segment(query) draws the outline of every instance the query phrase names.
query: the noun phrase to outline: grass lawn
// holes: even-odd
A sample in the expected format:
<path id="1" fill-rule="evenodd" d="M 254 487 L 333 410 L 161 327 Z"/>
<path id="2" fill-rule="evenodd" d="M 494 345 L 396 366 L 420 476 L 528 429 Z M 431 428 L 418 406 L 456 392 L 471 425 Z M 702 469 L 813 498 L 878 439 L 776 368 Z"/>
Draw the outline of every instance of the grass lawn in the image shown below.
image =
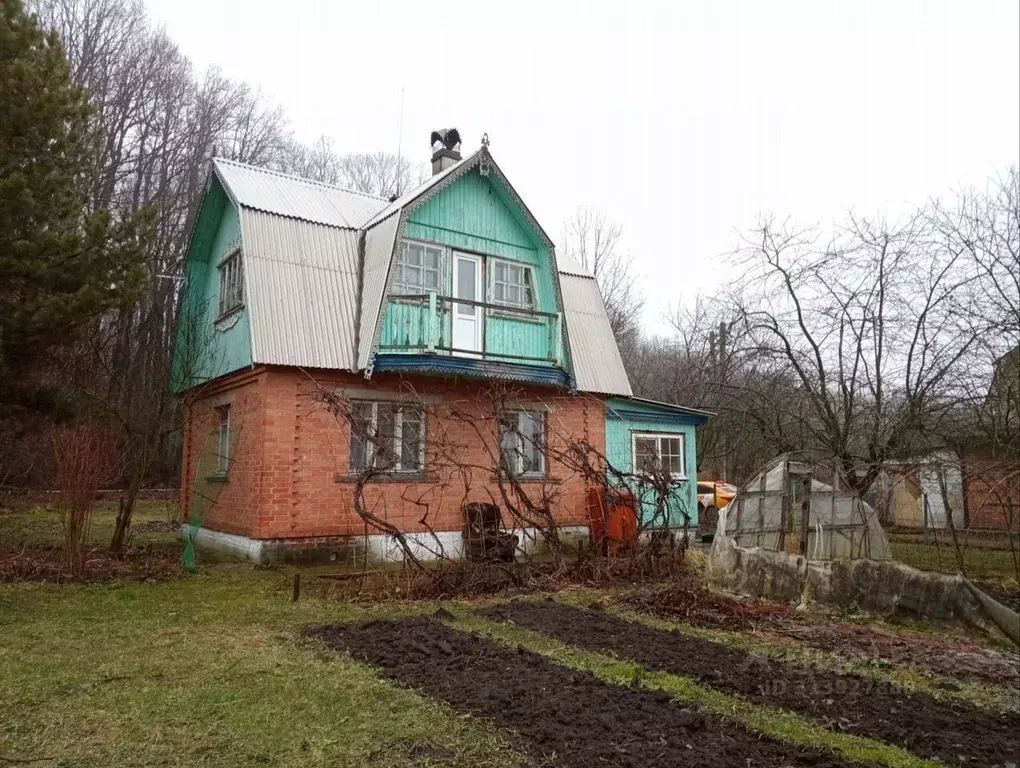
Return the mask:
<path id="1" fill-rule="evenodd" d="M 233 766 L 238 764 L 304 766 L 518 766 L 522 759 L 505 739 L 486 727 L 416 693 L 383 683 L 370 669 L 298 638 L 301 627 L 311 623 L 346 620 L 379 612 L 401 612 L 400 608 L 375 609 L 308 597 L 291 604 L 289 575 L 237 562 L 203 564 L 198 574 L 160 583 L 107 585 L 0 584 L 0 765 L 27 760 L 41 766 Z M 16 513 L 0 512 L 0 547 L 55 544 L 60 518 L 53 509 L 36 509 Z M 165 533 L 136 533 L 134 543 L 181 549 L 180 541 Z M 106 543 L 112 528 L 113 509 L 98 513 L 93 538 Z M 168 519 L 162 504 L 145 504 L 135 524 Z"/>
<path id="2" fill-rule="evenodd" d="M 422 694 L 384 682 L 372 669 L 302 637 L 306 625 L 435 612 L 437 604 L 354 603 L 321 597 L 315 569 L 302 568 L 303 599 L 290 603 L 292 569 L 257 568 L 247 562 L 201 555 L 198 574 L 179 573 L 167 580 L 100 584 L 0 583 L 0 765 L 29 763 L 42 766 L 223 766 L 247 765 L 517 768 L 526 762 L 514 738 Z M 458 628 L 543 654 L 562 665 L 589 671 L 611 684 L 656 689 L 776 739 L 834 749 L 854 760 L 900 768 L 931 764 L 894 746 L 828 730 L 797 715 L 741 700 L 674 675 L 650 671 L 611 656 L 578 650 L 548 637 L 480 618 L 465 604 L 448 604 Z M 58 510 L 47 506 L 0 512 L 0 555 L 58 546 L 60 526 Z M 167 524 L 176 521 L 173 506 L 145 502 L 137 512 L 130 547 L 178 554 L 184 545 Z M 909 672 L 877 668 L 867 676 L 918 690 L 937 691 L 946 681 L 909 679 Z M 998 709 L 1000 700 L 977 685 L 952 686 L 945 695 Z M 107 507 L 97 510 L 91 541 L 100 550 L 109 542 L 115 510 Z M 789 651 L 762 647 L 760 641 L 720 631 L 719 641 L 767 654 Z M 577 588 L 557 598 L 587 604 L 601 593 Z M 811 650 L 811 661 L 835 669 L 837 661 Z"/>
<path id="3" fill-rule="evenodd" d="M 900 541 L 891 537 L 890 544 L 893 558 L 920 569 L 954 573 L 959 570 L 954 549 L 951 541 L 941 541 L 939 545 Z M 1012 551 L 1008 549 L 998 549 L 969 547 L 964 550 L 964 564 L 967 576 L 972 579 L 1001 582 L 1016 585 L 1016 573 Z"/>

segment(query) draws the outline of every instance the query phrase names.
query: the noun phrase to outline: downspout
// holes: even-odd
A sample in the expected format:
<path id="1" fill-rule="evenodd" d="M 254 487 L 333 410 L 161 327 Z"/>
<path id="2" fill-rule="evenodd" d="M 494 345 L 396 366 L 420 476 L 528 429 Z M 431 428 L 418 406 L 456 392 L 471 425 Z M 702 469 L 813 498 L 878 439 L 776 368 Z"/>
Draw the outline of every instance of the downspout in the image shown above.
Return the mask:
<path id="1" fill-rule="evenodd" d="M 360 353 L 361 317 L 363 308 L 362 304 L 364 291 L 365 250 L 366 229 L 359 229 L 357 252 L 358 257 L 356 300 L 356 312 L 354 328 L 353 360 L 352 371 L 356 372 L 358 368 L 358 360 Z"/>

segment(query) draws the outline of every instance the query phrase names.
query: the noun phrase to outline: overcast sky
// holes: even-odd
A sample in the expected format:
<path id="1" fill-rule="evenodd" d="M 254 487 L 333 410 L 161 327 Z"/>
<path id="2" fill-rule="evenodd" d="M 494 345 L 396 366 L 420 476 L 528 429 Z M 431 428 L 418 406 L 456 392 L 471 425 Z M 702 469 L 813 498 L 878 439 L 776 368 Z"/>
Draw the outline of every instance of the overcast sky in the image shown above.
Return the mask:
<path id="1" fill-rule="evenodd" d="M 301 0 L 146 0 L 151 13 L 200 69 L 213 64 L 258 88 L 284 107 L 298 138 L 333 137 L 337 151 L 397 150 L 401 94 L 404 88 L 403 153 L 427 161 L 431 129 L 457 126 L 469 152 L 488 131 L 493 155 L 548 232 L 559 241 L 563 220 L 578 204 L 601 208 L 623 226 L 623 243 L 641 274 L 647 327 L 661 331 L 661 315 L 672 302 L 711 290 L 727 273 L 723 257 L 763 211 L 809 223 L 830 222 L 845 212 L 899 211 L 962 186 L 977 185 L 1020 159 L 1020 4 L 1017 0 L 736 2 L 562 2 L 414 3 Z"/>

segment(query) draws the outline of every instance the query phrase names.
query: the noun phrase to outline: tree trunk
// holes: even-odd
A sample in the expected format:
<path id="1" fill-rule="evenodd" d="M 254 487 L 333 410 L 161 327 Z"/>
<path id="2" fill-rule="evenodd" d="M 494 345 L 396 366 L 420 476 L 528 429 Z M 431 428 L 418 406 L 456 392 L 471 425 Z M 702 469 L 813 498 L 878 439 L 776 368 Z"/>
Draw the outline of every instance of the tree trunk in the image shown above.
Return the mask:
<path id="1" fill-rule="evenodd" d="M 115 524 L 115 528 L 110 545 L 111 553 L 119 553 L 123 549 L 130 526 L 136 500 L 141 488 L 147 462 L 140 462 L 131 479 L 127 489 L 119 501 L 117 518 Z"/>

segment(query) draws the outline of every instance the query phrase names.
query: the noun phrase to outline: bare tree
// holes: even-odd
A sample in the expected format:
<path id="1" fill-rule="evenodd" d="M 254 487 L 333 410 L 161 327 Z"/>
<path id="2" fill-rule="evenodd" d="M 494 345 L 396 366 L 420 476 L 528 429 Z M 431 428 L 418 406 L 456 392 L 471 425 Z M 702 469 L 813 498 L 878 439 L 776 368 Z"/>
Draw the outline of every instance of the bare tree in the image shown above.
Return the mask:
<path id="1" fill-rule="evenodd" d="M 337 154 L 334 150 L 332 140 L 323 135 L 310 147 L 292 141 L 287 149 L 272 165 L 282 171 L 378 197 L 389 198 L 406 192 L 420 185 L 426 178 L 426 170 L 424 165 L 387 152 Z"/>
<path id="2" fill-rule="evenodd" d="M 571 218 L 564 222 L 563 243 L 563 253 L 591 271 L 599 285 L 613 331 L 621 347 L 627 346 L 637 334 L 640 317 L 641 303 L 632 259 L 620 250 L 621 227 L 606 216 L 604 212 L 586 207 L 579 207 Z"/>
<path id="3" fill-rule="evenodd" d="M 971 364 L 977 336 L 972 322 L 961 310 L 975 288 L 976 274 L 972 260 L 933 236 L 920 211 L 896 225 L 849 216 L 846 226 L 825 242 L 813 231 L 798 231 L 782 223 L 764 219 L 738 252 L 746 275 L 739 303 L 745 348 L 761 365 L 785 368 L 792 373 L 800 397 L 768 400 L 769 411 L 783 414 L 797 425 L 804 449 L 836 457 L 845 471 L 844 483 L 860 491 L 871 486 L 883 462 L 898 455 L 931 448 L 930 439 L 962 395 L 962 383 L 973 375 Z"/>
<path id="4" fill-rule="evenodd" d="M 960 382 L 968 387 L 960 411 L 949 429 L 966 447 L 979 450 L 990 457 L 1020 462 L 1020 173 L 1015 166 L 989 184 L 985 191 L 966 190 L 950 203 L 934 202 L 928 214 L 929 224 L 948 249 L 958 252 L 973 263 L 976 274 L 975 288 L 960 309 L 973 327 L 981 377 Z"/>

